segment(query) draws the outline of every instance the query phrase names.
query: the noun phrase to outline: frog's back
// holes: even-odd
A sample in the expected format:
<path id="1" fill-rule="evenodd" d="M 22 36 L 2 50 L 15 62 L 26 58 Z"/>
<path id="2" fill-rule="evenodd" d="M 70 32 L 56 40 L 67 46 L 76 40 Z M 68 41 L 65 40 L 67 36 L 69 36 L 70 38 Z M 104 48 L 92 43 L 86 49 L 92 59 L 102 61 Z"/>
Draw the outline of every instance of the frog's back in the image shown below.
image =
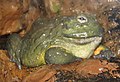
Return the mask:
<path id="1" fill-rule="evenodd" d="M 50 43 L 52 40 L 53 42 L 53 37 L 57 37 L 58 34 L 55 34 L 59 32 L 57 26 L 59 23 L 60 22 L 54 19 L 50 20 L 42 19 L 38 19 L 37 22 L 36 20 L 32 26 L 31 30 L 27 33 L 23 39 L 21 46 L 21 50 L 20 54 L 21 58 L 23 64 L 29 66 L 37 66 L 39 63 L 44 64 L 46 63 L 42 61 L 44 61 L 44 53 L 43 53 L 48 47 L 49 49 Z M 36 61 L 36 60 L 40 60 L 41 61 Z M 33 63 L 34 61 L 34 65 Z"/>

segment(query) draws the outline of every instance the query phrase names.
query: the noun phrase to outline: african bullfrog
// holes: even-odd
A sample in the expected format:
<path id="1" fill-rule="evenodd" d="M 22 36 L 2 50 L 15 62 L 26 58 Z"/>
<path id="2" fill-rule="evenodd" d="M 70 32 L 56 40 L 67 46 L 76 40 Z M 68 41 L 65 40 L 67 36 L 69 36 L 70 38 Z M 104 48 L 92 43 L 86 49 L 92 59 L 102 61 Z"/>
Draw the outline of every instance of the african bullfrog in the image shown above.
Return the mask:
<path id="1" fill-rule="evenodd" d="M 26 66 L 29 67 L 34 67 L 39 66 L 45 64 L 64 64 L 72 62 L 80 59 L 81 58 L 88 58 L 92 56 L 95 50 L 99 45 L 101 42 L 103 35 L 103 29 L 99 23 L 97 21 L 95 16 L 88 13 L 82 13 L 77 15 L 71 16 L 67 16 L 49 19 L 42 18 L 38 18 L 32 25 L 32 27 L 30 31 L 23 37 L 22 38 L 17 34 L 11 34 L 8 39 L 7 45 L 7 49 L 10 56 L 11 61 L 15 62 L 18 66 L 20 70 L 21 68 L 21 64 Z"/>

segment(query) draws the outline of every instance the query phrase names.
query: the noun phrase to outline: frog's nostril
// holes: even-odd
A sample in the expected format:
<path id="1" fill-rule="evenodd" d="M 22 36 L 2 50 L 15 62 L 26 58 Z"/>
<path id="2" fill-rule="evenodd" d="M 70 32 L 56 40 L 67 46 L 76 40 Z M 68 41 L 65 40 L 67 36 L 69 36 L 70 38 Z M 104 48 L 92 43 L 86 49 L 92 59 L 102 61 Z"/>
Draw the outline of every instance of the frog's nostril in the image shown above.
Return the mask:
<path id="1" fill-rule="evenodd" d="M 86 17 L 84 16 L 78 16 L 77 19 L 80 23 L 84 23 L 88 21 Z"/>

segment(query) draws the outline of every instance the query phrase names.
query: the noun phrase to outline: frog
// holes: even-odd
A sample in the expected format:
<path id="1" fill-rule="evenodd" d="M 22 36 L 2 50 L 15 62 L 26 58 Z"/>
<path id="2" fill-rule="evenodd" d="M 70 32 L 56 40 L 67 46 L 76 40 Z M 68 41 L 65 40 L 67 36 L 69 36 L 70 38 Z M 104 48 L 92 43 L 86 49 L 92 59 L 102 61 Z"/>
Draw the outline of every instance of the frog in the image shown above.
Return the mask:
<path id="1" fill-rule="evenodd" d="M 35 67 L 47 64 L 67 64 L 81 59 L 87 59 L 91 57 L 94 53 L 94 51 L 98 48 L 101 43 L 103 36 L 104 29 L 102 27 L 97 20 L 95 15 L 88 13 L 82 13 L 72 16 L 64 16 L 52 18 L 38 18 L 32 25 L 30 31 L 26 33 L 24 37 L 20 37 L 18 34 L 14 33 L 9 36 L 7 43 L 7 50 L 10 57 L 10 60 L 16 63 L 19 69 L 21 69 L 23 65 L 27 67 Z"/>

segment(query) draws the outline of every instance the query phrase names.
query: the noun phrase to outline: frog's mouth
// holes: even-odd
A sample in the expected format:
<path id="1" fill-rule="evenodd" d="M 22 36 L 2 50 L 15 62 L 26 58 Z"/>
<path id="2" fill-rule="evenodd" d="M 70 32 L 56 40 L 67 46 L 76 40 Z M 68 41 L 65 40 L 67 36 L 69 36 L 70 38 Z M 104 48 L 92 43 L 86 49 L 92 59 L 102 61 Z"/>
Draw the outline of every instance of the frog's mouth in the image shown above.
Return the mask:
<path id="1" fill-rule="evenodd" d="M 85 44 L 90 43 L 95 41 L 96 42 L 100 41 L 101 43 L 102 37 L 91 37 L 89 38 L 77 39 L 72 39 L 72 43 L 73 42 L 77 44 Z"/>
<path id="2" fill-rule="evenodd" d="M 102 38 L 102 37 L 97 36 L 95 37 L 91 37 L 78 39 L 72 38 L 67 38 L 69 41 L 70 42 L 77 44 L 87 44 L 93 42 L 101 42 Z"/>
<path id="3" fill-rule="evenodd" d="M 74 33 L 68 34 L 64 34 L 64 37 L 68 40 L 73 43 L 80 44 L 85 44 L 95 41 L 101 41 L 102 39 L 103 34 L 101 33 L 96 33 L 98 34 L 94 33 L 90 35 L 89 33 L 89 35 L 85 32 L 81 32 L 83 33 Z"/>
<path id="4" fill-rule="evenodd" d="M 67 38 L 82 39 L 84 39 L 92 37 L 97 37 L 95 36 L 102 37 L 103 35 L 103 33 L 101 32 L 98 33 L 94 32 L 89 33 L 85 32 L 80 32 L 82 33 L 73 33 L 65 34 L 64 32 L 63 36 Z"/>
<path id="5" fill-rule="evenodd" d="M 88 37 L 88 34 L 85 32 L 81 33 L 77 33 L 69 34 L 64 34 L 65 37 L 72 38 L 83 38 Z"/>

